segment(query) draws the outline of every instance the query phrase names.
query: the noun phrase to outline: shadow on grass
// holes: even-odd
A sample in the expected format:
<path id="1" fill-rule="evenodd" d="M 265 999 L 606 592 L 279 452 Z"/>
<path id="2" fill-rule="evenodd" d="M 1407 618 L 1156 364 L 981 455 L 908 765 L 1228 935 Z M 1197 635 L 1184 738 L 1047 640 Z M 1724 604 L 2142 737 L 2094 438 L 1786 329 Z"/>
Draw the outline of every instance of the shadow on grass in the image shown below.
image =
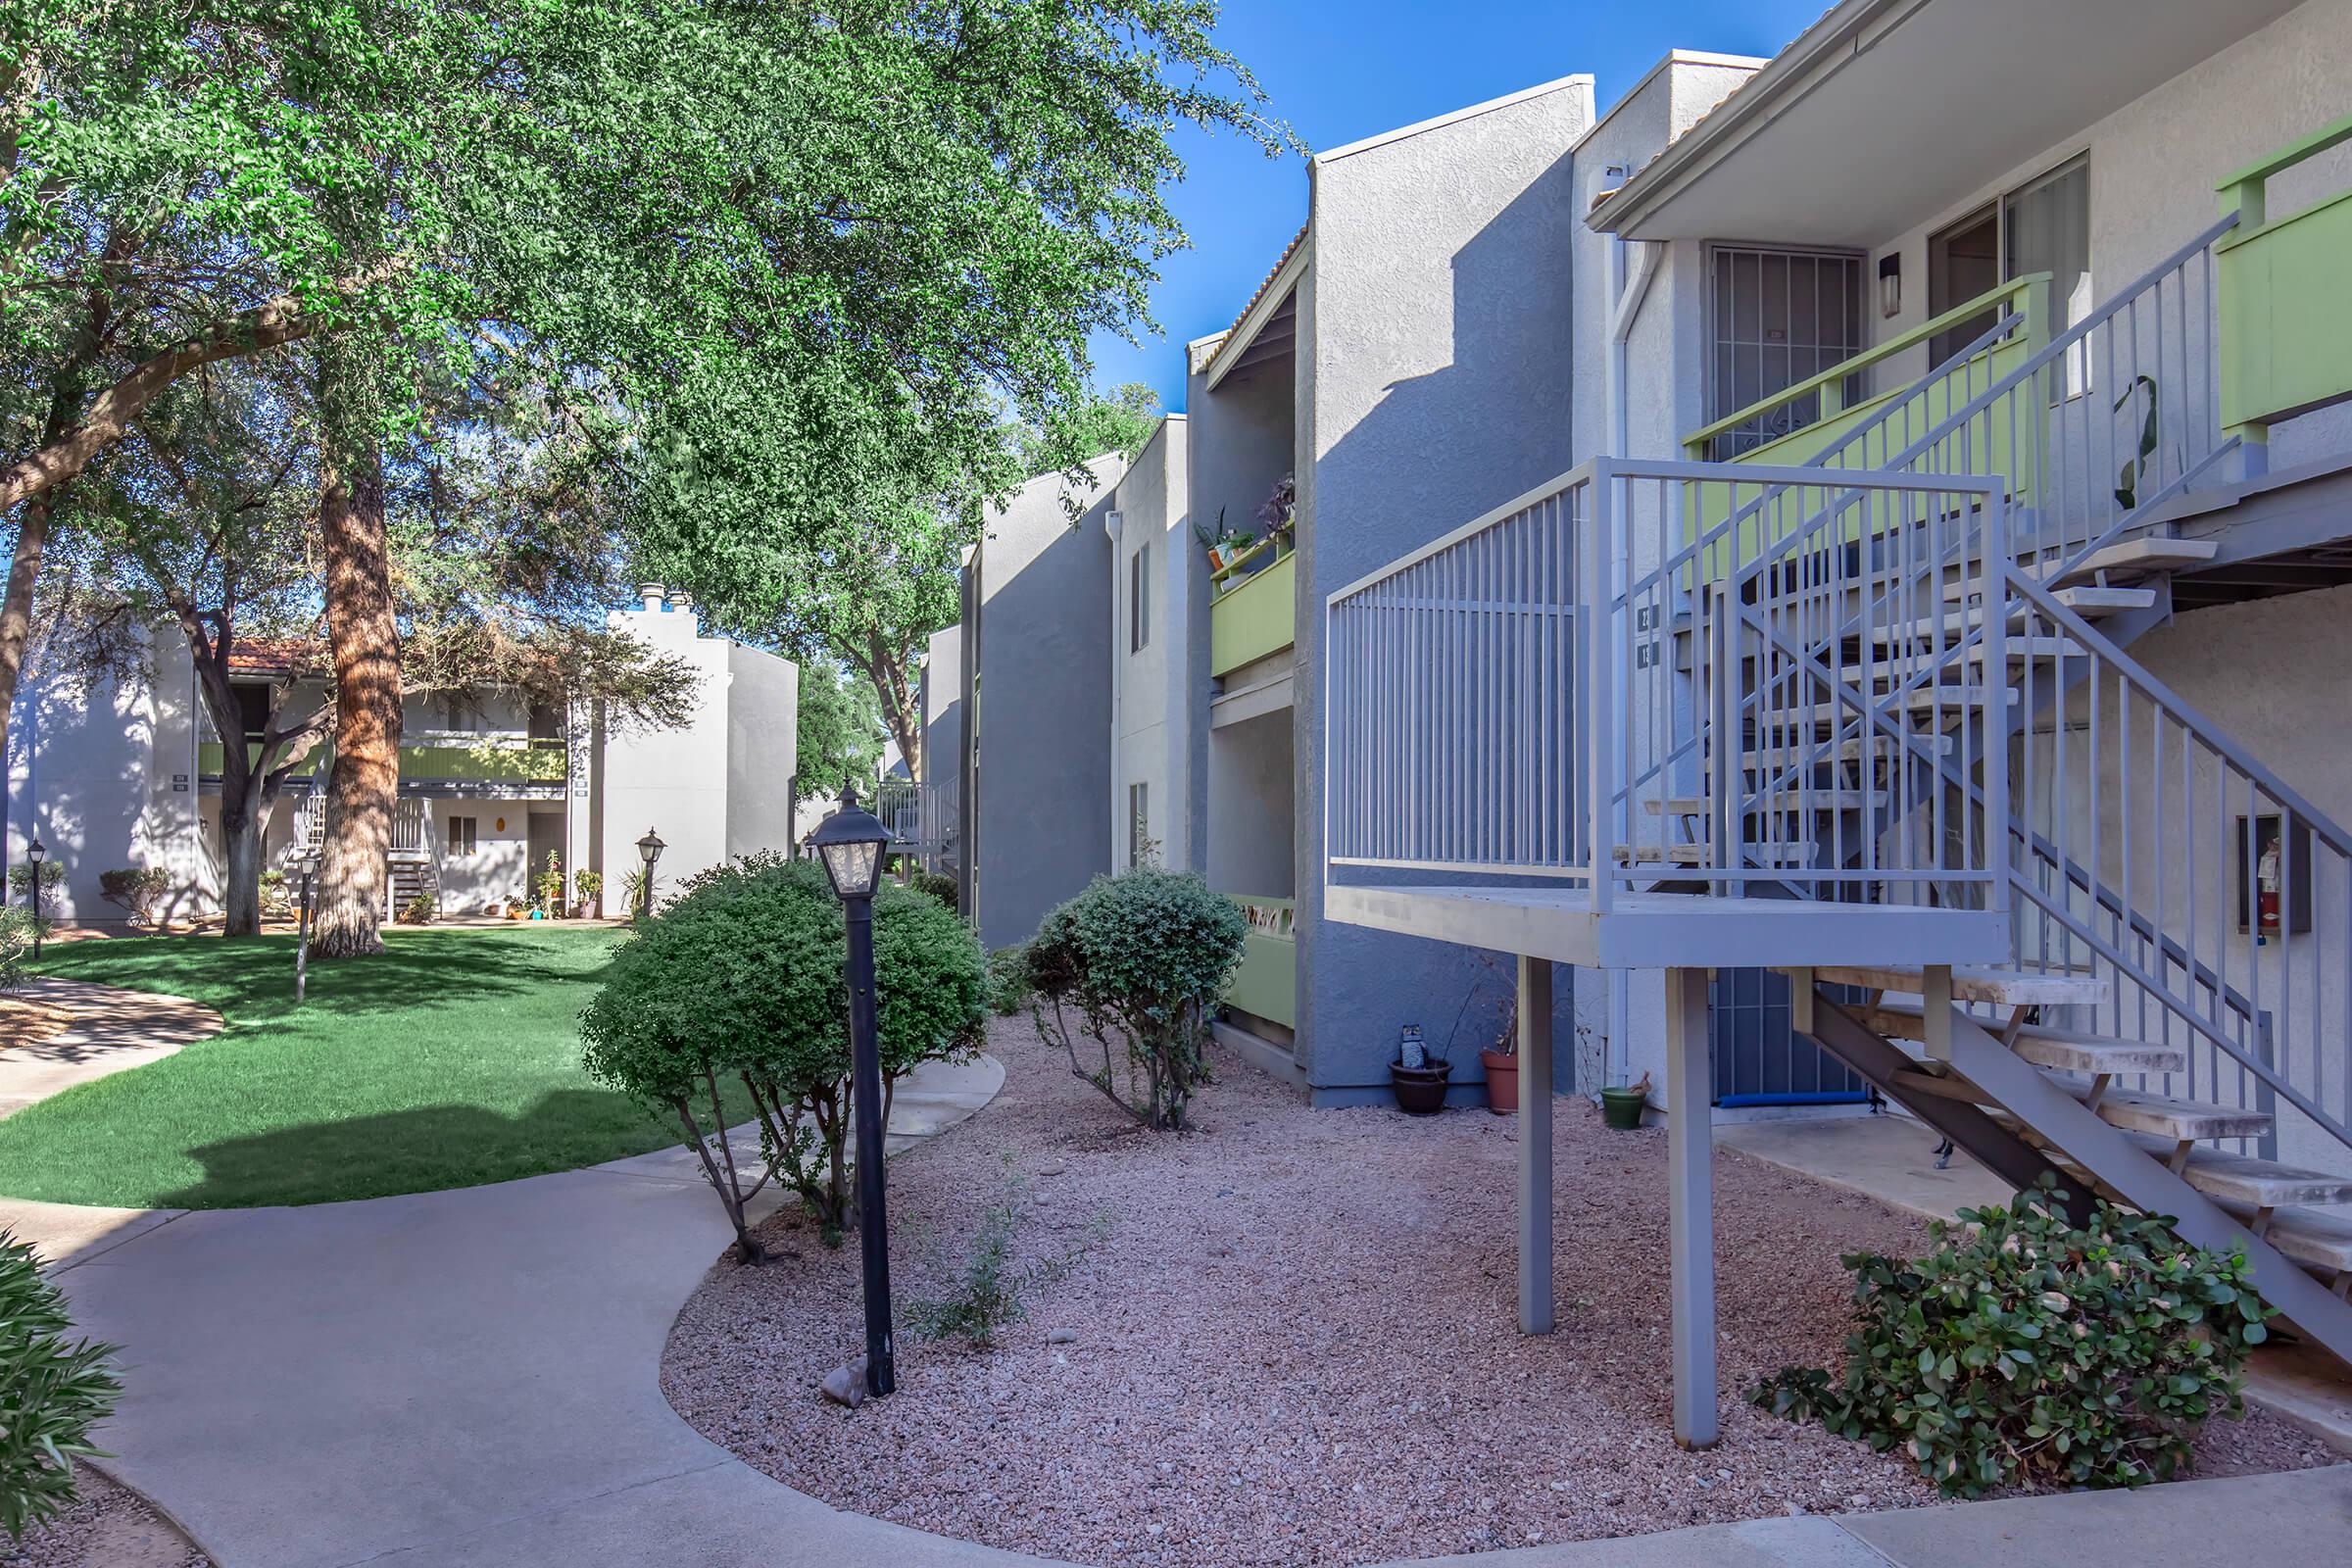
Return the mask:
<path id="1" fill-rule="evenodd" d="M 520 993 L 556 983 L 597 983 L 609 954 L 623 938 L 602 932 L 517 933 L 448 930 L 393 934 L 381 956 L 310 962 L 304 1013 L 366 1014 L 435 1003 Z M 169 936 L 75 944 L 53 951 L 35 972 L 119 987 L 183 996 L 217 1008 L 234 1025 L 280 1019 L 294 1013 L 295 937 L 276 934 L 253 937 Z"/>
<path id="2" fill-rule="evenodd" d="M 284 1128 L 202 1146 L 187 1152 L 206 1171 L 201 1182 L 158 1197 L 158 1207 L 208 1208 L 314 1203 L 468 1187 L 571 1169 L 661 1148 L 667 1130 L 637 1103 L 618 1094 L 589 1090 L 551 1091 L 519 1118 L 463 1104 L 438 1105 Z"/>

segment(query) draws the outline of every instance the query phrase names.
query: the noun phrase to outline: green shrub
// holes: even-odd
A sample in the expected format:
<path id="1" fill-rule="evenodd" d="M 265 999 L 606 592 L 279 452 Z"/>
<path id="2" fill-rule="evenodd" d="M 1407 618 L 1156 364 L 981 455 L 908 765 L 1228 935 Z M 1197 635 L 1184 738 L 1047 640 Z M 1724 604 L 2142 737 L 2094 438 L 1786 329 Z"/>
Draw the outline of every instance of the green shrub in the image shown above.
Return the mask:
<path id="1" fill-rule="evenodd" d="M 267 870 L 260 874 L 259 889 L 262 912 L 268 917 L 282 918 L 295 912 L 295 897 L 286 873 L 281 870 Z"/>
<path id="2" fill-rule="evenodd" d="M 953 912 L 958 909 L 959 891 L 957 879 L 951 875 L 918 869 L 912 874 L 911 885 L 913 889 L 929 896 Z"/>
<path id="3" fill-rule="evenodd" d="M 1195 875 L 1140 865 L 1095 881 L 1075 898 L 1048 913 L 1026 951 L 1023 967 L 1041 1039 L 1063 1048 L 1075 1071 L 1149 1127 L 1182 1128 L 1192 1095 L 1207 1077 L 1204 1048 L 1210 1012 L 1241 959 L 1248 925 L 1240 907 Z M 1080 1033 L 1101 1049 L 1100 1069 L 1081 1063 Z M 1074 1034 L 1065 1007 L 1075 1007 L 1079 1021 Z M 1124 1059 L 1111 1041 L 1119 1035 Z"/>
<path id="4" fill-rule="evenodd" d="M 172 890 L 171 873 L 164 867 L 150 866 L 102 870 L 99 879 L 101 897 L 123 908 L 133 921 L 142 924 L 154 923 L 157 908 Z"/>
<path id="5" fill-rule="evenodd" d="M 1030 961 L 1027 944 L 1015 944 L 993 951 L 988 959 L 988 1006 L 1000 1016 L 1014 1016 L 1028 1009 L 1034 994 L 1029 972 Z"/>
<path id="6" fill-rule="evenodd" d="M 406 925 L 423 926 L 432 922 L 437 912 L 436 895 L 429 891 L 420 891 L 405 904 L 398 912 L 397 922 Z"/>
<path id="7" fill-rule="evenodd" d="M 744 1203 L 771 1178 L 798 1193 L 830 1233 L 849 1217 L 846 1149 L 851 1120 L 843 911 L 818 865 L 763 853 L 696 874 L 669 905 L 616 951 L 606 983 L 581 1018 L 590 1074 L 677 1118 L 735 1225 L 745 1259 L 759 1255 L 744 1221 Z M 977 941 L 956 916 L 922 896 L 891 887 L 874 904 L 877 1037 L 888 1099 L 897 1079 L 923 1062 L 963 1053 L 976 1041 L 982 1018 L 983 972 Z M 764 1173 L 747 1188 L 737 1176 L 720 1083 L 731 1076 L 742 1081 L 755 1105 Z"/>
<path id="8" fill-rule="evenodd" d="M 564 882 L 559 853 L 551 850 L 547 855 L 543 870 L 533 879 L 533 892 L 540 906 L 551 918 L 561 916 Z"/>
<path id="9" fill-rule="evenodd" d="M 1753 1402 L 1795 1420 L 1818 1419 L 1832 1431 L 1885 1451 L 1899 1445 L 1945 1495 L 1969 1496 L 2020 1482 L 2087 1487 L 2132 1487 L 2172 1478 L 2189 1462 L 2191 1440 L 2210 1414 L 2242 1415 L 2240 1368 L 2272 1313 L 2252 1292 L 2243 1254 L 2224 1256 L 2180 1242 L 2161 1220 L 2098 1204 L 2087 1226 L 2076 1229 L 2059 1206 L 2064 1198 L 2045 1176 L 2042 1188 L 2004 1207 L 1960 1210 L 1961 1225 L 1935 1223 L 1936 1251 L 1913 1263 L 1866 1253 L 1841 1259 L 1856 1275 L 1854 1332 L 1841 1387 L 1821 1370 L 1786 1369 L 1752 1391 Z"/>
<path id="10" fill-rule="evenodd" d="M 975 1348 L 988 1348 L 1004 1329 L 1026 1320 L 1034 1294 L 1063 1279 L 1105 1231 L 1107 1220 L 1100 1219 L 1075 1243 L 1046 1256 L 1016 1262 L 1013 1248 L 1022 1225 L 1029 1183 L 1008 1153 L 1004 1158 L 1004 1185 L 998 1201 L 984 1211 L 967 1256 L 951 1270 L 938 1263 L 948 1278 L 944 1291 L 936 1298 L 916 1298 L 906 1308 L 906 1323 L 915 1337 L 929 1343 L 959 1336 Z"/>
<path id="11" fill-rule="evenodd" d="M 31 1248 L 0 1232 L 0 1528 L 19 1541 L 29 1527 L 54 1517 L 76 1496 L 73 1460 L 81 1456 L 107 1456 L 91 1443 L 91 1430 L 110 1415 L 122 1389 L 110 1363 L 116 1348 L 84 1339 L 69 1344 L 72 1325 L 61 1291 L 42 1275 Z"/>
<path id="12" fill-rule="evenodd" d="M 19 861 L 8 868 L 8 887 L 13 895 L 28 901 L 33 888 L 34 867 L 29 861 Z M 42 861 L 39 869 L 40 885 L 44 898 L 56 891 L 65 882 L 65 865 L 54 858 Z"/>
<path id="13" fill-rule="evenodd" d="M 21 983 L 23 976 L 23 962 L 32 950 L 37 923 L 27 910 L 11 906 L 0 906 L 0 991 L 12 989 Z"/>

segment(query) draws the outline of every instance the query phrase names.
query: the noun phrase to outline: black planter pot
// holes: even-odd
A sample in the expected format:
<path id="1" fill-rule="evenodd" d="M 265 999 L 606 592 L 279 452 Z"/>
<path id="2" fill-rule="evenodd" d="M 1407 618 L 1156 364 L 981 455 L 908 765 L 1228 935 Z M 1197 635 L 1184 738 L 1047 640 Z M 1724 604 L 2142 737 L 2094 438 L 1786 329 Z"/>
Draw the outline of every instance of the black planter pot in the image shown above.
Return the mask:
<path id="1" fill-rule="evenodd" d="M 1443 1109 L 1451 1065 L 1446 1062 L 1436 1062 L 1417 1069 L 1393 1062 L 1391 1068 L 1394 1092 L 1399 1109 L 1409 1114 L 1433 1114 Z"/>

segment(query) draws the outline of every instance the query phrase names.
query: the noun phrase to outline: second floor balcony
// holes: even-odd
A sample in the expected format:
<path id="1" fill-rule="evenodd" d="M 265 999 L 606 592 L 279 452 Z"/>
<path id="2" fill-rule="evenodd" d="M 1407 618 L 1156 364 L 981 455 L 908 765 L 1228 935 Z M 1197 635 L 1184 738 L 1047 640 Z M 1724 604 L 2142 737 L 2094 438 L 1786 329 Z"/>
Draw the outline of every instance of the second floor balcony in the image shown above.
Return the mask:
<path id="1" fill-rule="evenodd" d="M 561 799 L 568 773 L 568 752 L 564 740 L 502 734 L 426 731 L 400 747 L 401 788 L 403 795 L 520 799 Z M 197 765 L 207 793 L 219 790 L 224 758 L 222 744 L 216 739 L 200 742 Z M 306 785 L 314 775 L 322 779 L 331 762 L 331 752 L 319 752 L 308 759 L 296 775 Z"/>

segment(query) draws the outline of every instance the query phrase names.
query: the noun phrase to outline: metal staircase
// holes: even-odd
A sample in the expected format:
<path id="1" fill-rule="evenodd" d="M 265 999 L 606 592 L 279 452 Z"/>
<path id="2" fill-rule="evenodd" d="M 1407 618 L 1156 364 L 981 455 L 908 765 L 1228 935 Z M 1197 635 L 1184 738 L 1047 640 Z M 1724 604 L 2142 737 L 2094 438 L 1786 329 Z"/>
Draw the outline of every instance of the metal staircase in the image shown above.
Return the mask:
<path id="1" fill-rule="evenodd" d="M 1981 903 L 1983 884 L 1879 875 L 1987 857 L 2003 862 L 2013 929 L 2013 962 L 1996 968 L 1795 968 L 1797 1026 L 1878 1088 L 2012 1182 L 2053 1171 L 2084 1206 L 2089 1193 L 2168 1215 L 2193 1244 L 2248 1252 L 2258 1290 L 2308 1337 L 2352 1362 L 2352 840 L 2129 658 L 2120 643 L 2170 616 L 2169 572 L 2212 558 L 2214 545 L 2173 538 L 2158 520 L 2166 505 L 2216 471 L 2236 446 L 2212 422 L 2211 378 L 2166 294 L 2235 221 L 2234 215 L 2066 333 L 1899 446 L 1888 431 L 2010 326 L 2004 321 L 1810 466 L 1866 473 L 1981 475 L 1992 483 L 1980 503 L 1948 495 L 1895 508 L 1886 492 L 1763 488 L 1726 517 L 1727 538 L 1758 541 L 1743 563 L 1690 586 L 1704 603 L 1689 666 L 1710 723 L 1694 736 L 1701 788 L 1643 800 L 1676 833 L 1619 851 L 1620 863 L 1716 866 L 1706 892 L 1753 894 L 1760 882 L 1797 901 Z M 2094 417 L 2139 398 L 2121 439 Z"/>

